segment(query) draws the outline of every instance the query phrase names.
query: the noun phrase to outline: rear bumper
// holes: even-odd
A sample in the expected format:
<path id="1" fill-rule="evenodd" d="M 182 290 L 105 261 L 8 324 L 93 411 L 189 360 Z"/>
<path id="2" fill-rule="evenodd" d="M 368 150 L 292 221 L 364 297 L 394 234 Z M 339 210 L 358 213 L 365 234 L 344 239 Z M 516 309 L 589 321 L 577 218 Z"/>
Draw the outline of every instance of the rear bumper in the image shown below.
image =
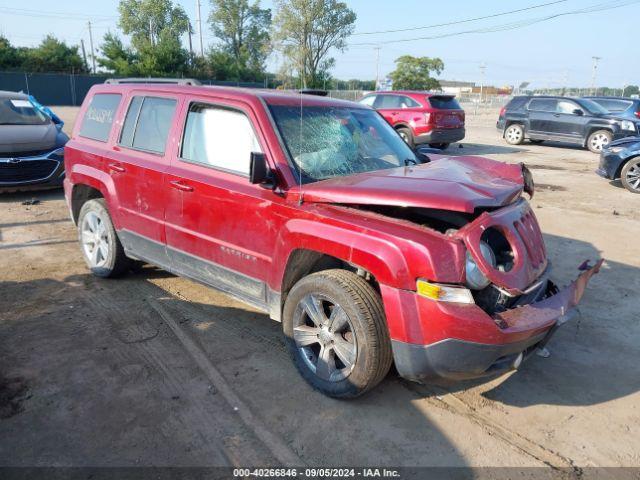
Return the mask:
<path id="1" fill-rule="evenodd" d="M 415 136 L 414 139 L 414 144 L 435 143 L 453 143 L 464 139 L 465 135 L 465 128 L 441 129 L 436 128 L 427 133 L 420 134 Z"/>
<path id="2" fill-rule="evenodd" d="M 457 380 L 476 378 L 503 373 L 515 368 L 537 348 L 547 343 L 559 326 L 575 315 L 575 308 L 582 297 L 589 279 L 600 270 L 601 262 L 584 271 L 570 285 L 541 301 L 497 314 L 492 318 L 475 306 L 461 307 L 457 310 L 458 315 L 468 312 L 470 317 L 450 318 L 438 326 L 441 319 L 422 316 L 428 314 L 433 315 L 435 307 L 443 304 L 420 297 L 416 299 L 420 304 L 427 304 L 418 313 L 423 326 L 439 327 L 445 337 L 428 344 L 418 344 L 395 338 L 392 331 L 392 349 L 396 368 L 402 377 L 415 381 L 423 381 L 438 378 Z M 452 321 L 458 324 L 449 331 L 443 330 Z M 457 311 L 444 308 L 450 314 Z"/>

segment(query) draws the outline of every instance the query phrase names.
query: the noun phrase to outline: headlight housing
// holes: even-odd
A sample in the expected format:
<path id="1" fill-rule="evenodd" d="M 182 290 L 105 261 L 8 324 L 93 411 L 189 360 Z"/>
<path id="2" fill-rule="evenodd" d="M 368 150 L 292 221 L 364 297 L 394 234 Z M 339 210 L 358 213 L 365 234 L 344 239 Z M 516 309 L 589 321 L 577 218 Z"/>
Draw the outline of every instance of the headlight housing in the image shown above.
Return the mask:
<path id="1" fill-rule="evenodd" d="M 634 123 L 630 121 L 626 120 L 623 120 L 620 124 L 622 130 L 632 131 L 636 131 L 636 128 Z"/>
<path id="2" fill-rule="evenodd" d="M 466 285 L 473 290 L 482 290 L 490 284 L 490 280 L 482 273 L 469 251 L 467 250 L 465 267 L 466 281 Z M 496 267 L 496 258 L 495 254 L 489 245 L 485 241 L 480 241 L 480 250 L 485 260 L 494 268 Z"/>
<path id="3" fill-rule="evenodd" d="M 607 150 L 612 153 L 618 153 L 626 149 L 622 146 L 615 146 L 613 147 L 609 147 Z"/>
<path id="4" fill-rule="evenodd" d="M 475 304 L 472 293 L 466 288 L 462 286 L 433 283 L 423 279 L 418 279 L 416 283 L 416 290 L 418 295 L 437 301 L 454 303 Z"/>

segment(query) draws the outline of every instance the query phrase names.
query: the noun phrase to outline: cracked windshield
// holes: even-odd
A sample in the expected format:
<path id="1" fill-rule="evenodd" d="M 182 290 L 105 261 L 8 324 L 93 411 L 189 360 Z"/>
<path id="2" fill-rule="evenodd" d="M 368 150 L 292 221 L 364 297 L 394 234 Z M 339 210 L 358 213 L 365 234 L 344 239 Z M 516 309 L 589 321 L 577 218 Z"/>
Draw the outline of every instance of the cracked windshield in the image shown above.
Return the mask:
<path id="1" fill-rule="evenodd" d="M 345 107 L 308 107 L 271 105 L 270 108 L 294 164 L 296 175 L 300 175 L 303 184 L 335 177 L 377 170 L 393 168 L 418 163 L 415 154 L 384 120 L 374 111 L 365 109 Z"/>

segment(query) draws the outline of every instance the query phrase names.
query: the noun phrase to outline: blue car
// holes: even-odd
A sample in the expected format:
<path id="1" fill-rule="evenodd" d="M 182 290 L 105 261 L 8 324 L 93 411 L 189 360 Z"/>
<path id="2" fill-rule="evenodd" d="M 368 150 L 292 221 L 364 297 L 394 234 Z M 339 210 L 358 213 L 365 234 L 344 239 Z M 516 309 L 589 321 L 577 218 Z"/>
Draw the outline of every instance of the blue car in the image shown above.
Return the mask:
<path id="1" fill-rule="evenodd" d="M 640 137 L 636 136 L 623 138 L 610 143 L 604 147 L 601 153 L 599 167 L 596 171 L 597 174 L 605 178 L 613 180 L 620 179 L 624 187 L 632 193 L 640 193 Z"/>
<path id="2" fill-rule="evenodd" d="M 636 121 L 640 119 L 640 99 L 621 97 L 599 96 L 587 96 L 583 98 L 587 98 L 598 104 L 617 117 Z"/>

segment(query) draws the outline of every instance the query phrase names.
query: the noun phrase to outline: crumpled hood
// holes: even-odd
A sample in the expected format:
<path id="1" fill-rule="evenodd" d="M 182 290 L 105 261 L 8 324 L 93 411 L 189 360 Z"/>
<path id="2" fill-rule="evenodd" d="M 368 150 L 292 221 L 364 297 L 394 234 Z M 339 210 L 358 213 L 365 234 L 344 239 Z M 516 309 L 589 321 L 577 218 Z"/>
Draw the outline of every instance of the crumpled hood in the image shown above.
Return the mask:
<path id="1" fill-rule="evenodd" d="M 447 210 L 471 213 L 478 207 L 498 207 L 512 203 L 521 195 L 524 186 L 521 165 L 504 163 L 480 157 L 433 157 L 431 162 L 420 165 L 381 170 L 325 180 L 303 186 L 302 193 L 305 202 L 329 203 L 359 205 L 377 205 L 400 206 Z M 294 195 L 300 193 L 300 187 L 295 187 L 289 191 Z"/>
<path id="2" fill-rule="evenodd" d="M 52 121 L 42 125 L 4 125 L 0 126 L 0 153 L 4 153 L 17 154 L 21 152 L 40 150 L 52 149 L 56 147 L 56 143 L 58 131 Z"/>
<path id="3" fill-rule="evenodd" d="M 604 148 L 609 148 L 619 146 L 623 146 L 629 144 L 635 143 L 639 143 L 640 145 L 640 137 L 638 136 L 631 136 L 629 137 L 625 137 L 611 142 Z"/>

